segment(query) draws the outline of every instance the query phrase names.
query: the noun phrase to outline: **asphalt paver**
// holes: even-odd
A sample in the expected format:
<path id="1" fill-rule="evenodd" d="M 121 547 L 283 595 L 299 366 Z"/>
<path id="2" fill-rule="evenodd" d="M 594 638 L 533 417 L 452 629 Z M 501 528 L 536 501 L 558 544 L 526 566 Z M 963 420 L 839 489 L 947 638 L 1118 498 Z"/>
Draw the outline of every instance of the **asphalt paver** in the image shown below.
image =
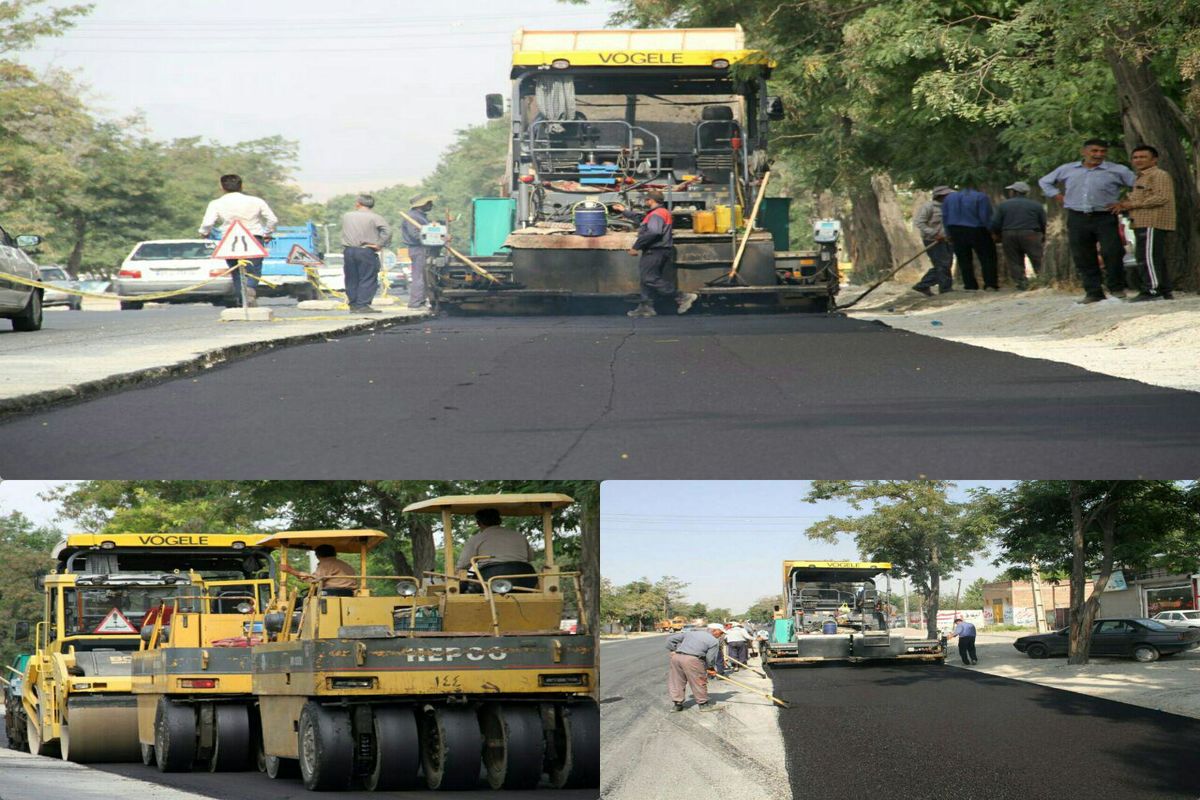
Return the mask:
<path id="1" fill-rule="evenodd" d="M 884 797 L 894 800 L 1028 800 L 1032 798 L 1120 798 L 1124 800 L 1194 799 L 1200 795 L 1200 773 L 1195 768 L 1195 754 L 1200 751 L 1200 720 L 942 665 L 827 664 L 772 669 L 775 693 L 793 705 L 779 712 L 778 723 L 785 739 L 788 771 L 794 797 L 839 800 Z"/>
<path id="2" fill-rule="evenodd" d="M 438 318 L 427 323 L 283 348 L 188 376 L 0 422 L 0 474 L 7 478 L 194 478 L 497 477 L 680 478 L 868 475 L 881 478 L 926 475 L 985 478 L 1056 474 L 1077 477 L 1177 477 L 1195 472 L 1200 459 L 1200 395 L 1090 373 L 1078 368 L 949 342 L 843 317 L 806 314 L 665 316 L 637 321 L 621 317 Z"/>

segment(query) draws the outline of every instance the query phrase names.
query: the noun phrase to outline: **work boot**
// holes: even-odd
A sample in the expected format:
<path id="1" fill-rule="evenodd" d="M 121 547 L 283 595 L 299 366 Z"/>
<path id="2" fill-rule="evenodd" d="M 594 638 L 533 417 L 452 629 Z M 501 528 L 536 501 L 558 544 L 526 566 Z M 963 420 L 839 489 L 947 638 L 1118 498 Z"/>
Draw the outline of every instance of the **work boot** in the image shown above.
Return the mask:
<path id="1" fill-rule="evenodd" d="M 656 316 L 656 312 L 650 303 L 640 303 L 637 307 L 627 312 L 627 316 L 632 317 L 651 317 Z"/>
<path id="2" fill-rule="evenodd" d="M 684 710 L 684 705 L 682 701 L 678 702 L 673 703 L 675 713 L 676 712 L 680 712 Z"/>
<path id="3" fill-rule="evenodd" d="M 698 711 L 703 712 L 710 712 L 715 710 L 712 704 L 707 702 L 705 703 L 700 703 L 697 705 Z"/>
<path id="4" fill-rule="evenodd" d="M 1126 296 L 1126 291 L 1123 289 L 1118 289 L 1116 290 L 1109 290 L 1109 294 L 1113 297 L 1119 299 L 1124 299 Z"/>
<path id="5" fill-rule="evenodd" d="M 381 310 L 369 305 L 359 307 L 358 312 L 366 314 L 377 314 L 382 313 Z"/>
<path id="6" fill-rule="evenodd" d="M 1132 298 L 1129 298 L 1127 302 L 1133 303 L 1134 302 L 1144 302 L 1159 299 L 1159 296 L 1146 292 L 1140 292 Z"/>
<path id="7" fill-rule="evenodd" d="M 1077 302 L 1077 304 L 1088 304 L 1105 301 L 1105 296 L 1102 294 L 1098 295 L 1092 294 L 1087 294 L 1084 298 Z"/>
<path id="8" fill-rule="evenodd" d="M 928 297 L 932 297 L 934 292 L 928 287 L 917 285 L 913 285 L 911 289 Z"/>
<path id="9" fill-rule="evenodd" d="M 676 297 L 678 305 L 677 313 L 681 315 L 686 313 L 692 306 L 699 297 L 698 293 L 690 292 L 681 292 Z"/>

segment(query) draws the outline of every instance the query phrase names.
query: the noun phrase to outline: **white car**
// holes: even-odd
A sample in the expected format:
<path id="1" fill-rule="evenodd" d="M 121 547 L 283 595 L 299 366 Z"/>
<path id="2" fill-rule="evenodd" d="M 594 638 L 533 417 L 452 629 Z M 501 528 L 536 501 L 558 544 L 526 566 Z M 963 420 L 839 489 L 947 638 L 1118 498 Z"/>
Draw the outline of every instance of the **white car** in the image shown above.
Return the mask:
<path id="1" fill-rule="evenodd" d="M 1151 618 L 1166 625 L 1174 627 L 1193 627 L 1200 628 L 1200 610 L 1177 610 L 1175 611 L 1164 611 L 1156 614 Z"/>
<path id="2" fill-rule="evenodd" d="M 344 274 L 344 256 L 340 253 L 327 253 L 324 257 L 324 265 L 317 268 L 318 277 L 326 288 L 337 291 L 344 291 L 345 287 Z"/>
<path id="3" fill-rule="evenodd" d="M 43 307 L 60 306 L 65 306 L 72 310 L 82 310 L 82 296 L 71 294 L 60 289 L 80 289 L 80 282 L 71 278 L 70 274 L 61 266 L 43 265 L 38 268 L 41 275 L 41 281 L 61 288 L 44 290 Z"/>
<path id="4" fill-rule="evenodd" d="M 122 310 L 140 310 L 146 302 L 137 299 L 139 295 L 147 295 L 173 291 L 204 283 L 193 291 L 158 302 L 174 303 L 207 300 L 216 305 L 232 306 L 237 304 L 233 291 L 233 282 L 231 276 L 215 277 L 227 269 L 225 261 L 211 258 L 217 241 L 200 239 L 145 240 L 137 244 L 122 264 L 115 281 L 116 292 Z"/>

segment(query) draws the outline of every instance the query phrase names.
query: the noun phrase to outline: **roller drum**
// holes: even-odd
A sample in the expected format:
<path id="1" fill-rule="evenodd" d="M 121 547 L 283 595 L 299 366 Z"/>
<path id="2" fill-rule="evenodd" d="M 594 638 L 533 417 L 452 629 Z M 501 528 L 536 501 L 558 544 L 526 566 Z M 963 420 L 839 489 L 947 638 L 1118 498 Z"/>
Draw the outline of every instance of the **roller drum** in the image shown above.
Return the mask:
<path id="1" fill-rule="evenodd" d="M 542 775 L 545 752 L 545 739 L 540 715 L 536 706 L 513 704 L 488 704 L 480 710 L 479 718 L 484 737 L 483 761 L 489 784 L 494 790 L 536 789 Z"/>
<path id="2" fill-rule="evenodd" d="M 421 737 L 421 756 L 427 784 L 430 789 L 472 789 L 477 783 L 480 771 L 483 738 L 475 712 L 467 708 L 427 706 L 422 716 Z"/>
<path id="3" fill-rule="evenodd" d="M 79 763 L 106 762 L 136 762 L 142 759 L 138 734 L 136 699 L 128 695 L 112 696 L 97 695 L 88 697 L 75 697 L 68 699 L 66 716 L 61 727 L 61 752 L 63 760 Z"/>
<path id="4" fill-rule="evenodd" d="M 600 769 L 599 764 L 600 732 L 598 707 L 593 702 L 558 706 L 556 710 L 558 727 L 554 734 L 554 748 L 548 771 L 551 784 L 556 788 L 586 788 L 599 786 Z"/>

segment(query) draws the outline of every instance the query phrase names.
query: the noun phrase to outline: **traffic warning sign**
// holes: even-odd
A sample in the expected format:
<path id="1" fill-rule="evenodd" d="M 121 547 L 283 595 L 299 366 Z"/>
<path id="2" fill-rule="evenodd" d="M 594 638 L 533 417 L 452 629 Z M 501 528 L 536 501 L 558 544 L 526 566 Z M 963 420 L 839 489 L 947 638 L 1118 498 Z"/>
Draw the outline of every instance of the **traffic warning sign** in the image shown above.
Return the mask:
<path id="1" fill-rule="evenodd" d="M 114 607 L 105 617 L 101 623 L 93 630 L 93 633 L 109 634 L 120 633 L 138 633 L 138 631 L 129 620 L 118 608 Z"/>
<path id="2" fill-rule="evenodd" d="M 245 226 L 240 220 L 234 220 L 227 228 L 224 235 L 215 250 L 211 253 L 211 257 L 228 260 L 235 259 L 258 259 L 268 257 L 268 252 L 259 241 Z"/>
<path id="3" fill-rule="evenodd" d="M 324 264 L 321 258 L 310 252 L 300 245 L 298 244 L 292 246 L 286 261 L 289 265 L 318 266 Z"/>

